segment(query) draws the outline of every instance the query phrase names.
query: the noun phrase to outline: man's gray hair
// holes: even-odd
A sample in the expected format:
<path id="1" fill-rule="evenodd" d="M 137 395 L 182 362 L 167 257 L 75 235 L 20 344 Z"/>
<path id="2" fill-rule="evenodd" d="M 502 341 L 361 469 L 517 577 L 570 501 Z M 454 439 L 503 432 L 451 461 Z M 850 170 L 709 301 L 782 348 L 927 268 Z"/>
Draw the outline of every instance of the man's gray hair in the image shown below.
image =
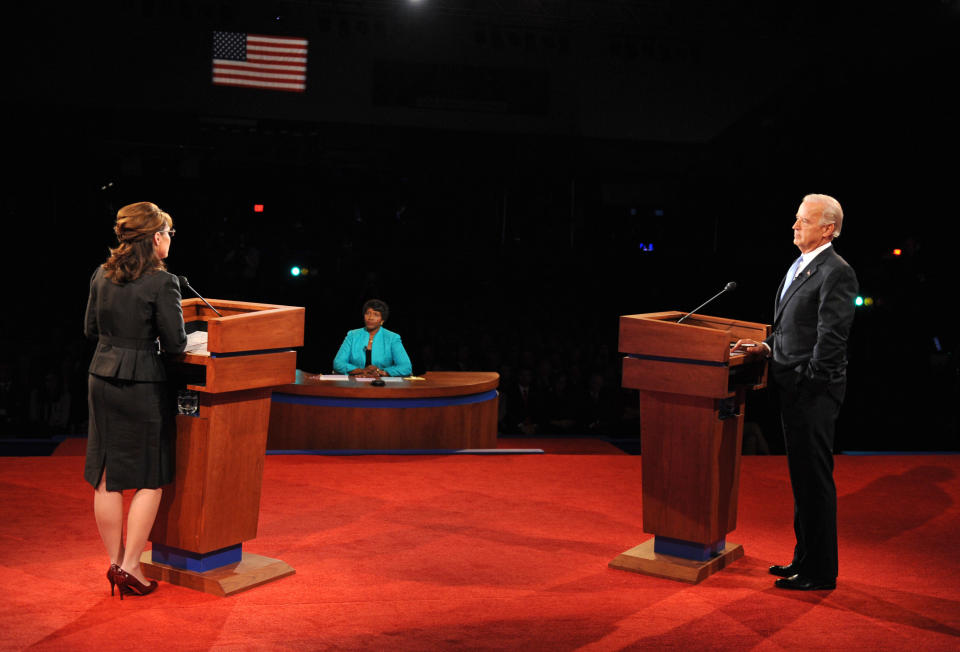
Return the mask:
<path id="1" fill-rule="evenodd" d="M 819 223 L 822 225 L 831 224 L 835 225 L 833 236 L 835 238 L 840 236 L 843 219 L 843 211 L 839 202 L 834 198 L 828 195 L 822 194 L 808 194 L 803 199 L 803 203 L 808 201 L 817 203 L 822 207 L 822 211 Z"/>

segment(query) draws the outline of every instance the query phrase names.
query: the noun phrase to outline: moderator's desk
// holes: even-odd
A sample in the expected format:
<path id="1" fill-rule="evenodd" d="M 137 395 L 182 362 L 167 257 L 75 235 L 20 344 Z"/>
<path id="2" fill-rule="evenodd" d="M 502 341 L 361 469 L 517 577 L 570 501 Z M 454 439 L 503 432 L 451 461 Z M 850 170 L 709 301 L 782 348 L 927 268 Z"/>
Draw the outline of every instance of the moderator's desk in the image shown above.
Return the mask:
<path id="1" fill-rule="evenodd" d="M 296 383 L 274 389 L 272 396 L 267 444 L 269 450 L 401 450 L 495 448 L 498 416 L 498 374 L 490 372 L 427 372 L 425 380 L 406 380 L 375 388 L 367 382 L 319 380 L 312 375 L 297 369 Z"/>

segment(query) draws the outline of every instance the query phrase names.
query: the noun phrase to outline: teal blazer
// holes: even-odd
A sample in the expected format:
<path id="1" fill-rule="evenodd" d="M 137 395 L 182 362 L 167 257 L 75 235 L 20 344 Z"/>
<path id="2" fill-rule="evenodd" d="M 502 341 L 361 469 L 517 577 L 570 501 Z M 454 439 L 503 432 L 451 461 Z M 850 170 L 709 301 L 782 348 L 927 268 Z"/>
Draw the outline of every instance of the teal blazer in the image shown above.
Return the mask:
<path id="1" fill-rule="evenodd" d="M 407 376 L 412 374 L 412 364 L 402 344 L 400 335 L 386 329 L 381 326 L 374 338 L 371 350 L 371 362 L 390 376 Z M 348 331 L 348 332 L 338 352 L 335 357 L 333 365 L 335 373 L 346 374 L 354 369 L 365 367 L 366 358 L 365 349 L 370 336 L 364 327 Z"/>

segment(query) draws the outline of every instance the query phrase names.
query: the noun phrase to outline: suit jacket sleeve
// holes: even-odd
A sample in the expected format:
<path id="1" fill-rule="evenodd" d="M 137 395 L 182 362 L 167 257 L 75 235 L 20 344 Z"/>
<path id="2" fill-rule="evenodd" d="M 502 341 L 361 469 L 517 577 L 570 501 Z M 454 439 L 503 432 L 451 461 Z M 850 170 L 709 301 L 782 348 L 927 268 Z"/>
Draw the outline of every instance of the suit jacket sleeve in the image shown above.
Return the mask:
<path id="1" fill-rule="evenodd" d="M 184 351 L 187 341 L 182 311 L 180 286 L 177 277 L 171 274 L 165 274 L 156 299 L 156 322 L 158 334 L 162 350 L 169 354 L 179 354 Z"/>
<path id="2" fill-rule="evenodd" d="M 394 333 L 390 343 L 390 352 L 393 360 L 386 366 L 382 369 L 390 376 L 409 376 L 412 372 L 412 364 L 402 344 L 401 336 Z"/>
<path id="3" fill-rule="evenodd" d="M 99 339 L 99 331 L 96 314 L 96 303 L 97 301 L 95 280 L 101 268 L 98 267 L 94 272 L 91 278 L 84 323 L 84 334 L 86 338 L 95 341 Z"/>
<path id="4" fill-rule="evenodd" d="M 351 333 L 348 332 L 335 357 L 333 363 L 334 372 L 340 374 L 346 374 L 358 367 L 351 363 Z"/>
<path id="5" fill-rule="evenodd" d="M 823 385 L 842 378 L 845 373 L 847 343 L 854 317 L 855 307 L 854 301 L 858 290 L 857 277 L 849 265 L 843 264 L 832 268 L 819 288 L 819 306 L 817 326 L 817 336 L 812 355 L 804 372 L 804 377 L 818 385 Z"/>

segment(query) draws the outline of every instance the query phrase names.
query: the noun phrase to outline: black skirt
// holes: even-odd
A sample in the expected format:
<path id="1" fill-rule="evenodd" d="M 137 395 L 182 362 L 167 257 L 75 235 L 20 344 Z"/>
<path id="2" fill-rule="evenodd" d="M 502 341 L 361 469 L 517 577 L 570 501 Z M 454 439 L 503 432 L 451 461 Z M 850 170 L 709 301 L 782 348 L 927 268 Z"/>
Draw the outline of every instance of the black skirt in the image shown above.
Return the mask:
<path id="1" fill-rule="evenodd" d="M 167 382 L 142 382 L 104 378 L 90 373 L 88 380 L 89 426 L 84 478 L 96 489 L 102 474 L 106 469 L 107 491 L 120 491 L 126 489 L 156 489 L 173 481 L 175 454 L 173 448 L 176 430 L 174 405 L 168 398 Z"/>

